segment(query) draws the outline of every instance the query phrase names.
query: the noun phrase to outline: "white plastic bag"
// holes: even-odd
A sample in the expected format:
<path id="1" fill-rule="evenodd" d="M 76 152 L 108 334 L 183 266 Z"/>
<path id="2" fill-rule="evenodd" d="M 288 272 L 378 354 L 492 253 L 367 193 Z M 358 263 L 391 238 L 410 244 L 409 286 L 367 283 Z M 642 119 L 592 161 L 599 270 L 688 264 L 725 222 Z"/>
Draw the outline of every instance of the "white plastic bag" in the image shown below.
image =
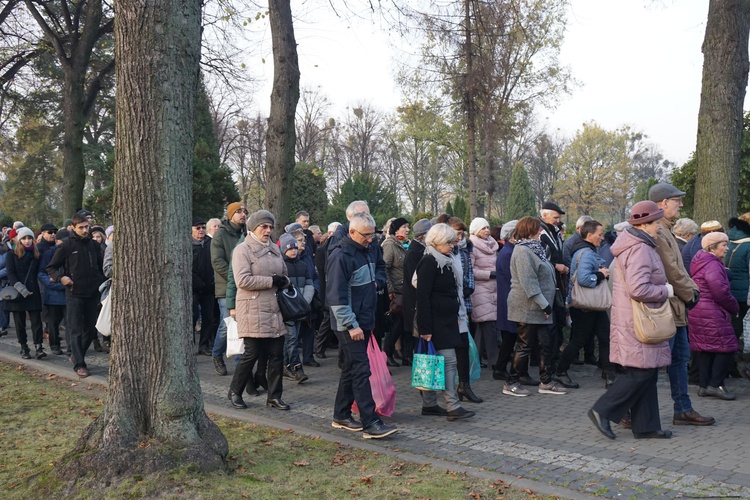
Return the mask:
<path id="1" fill-rule="evenodd" d="M 101 309 L 95 326 L 99 333 L 104 336 L 109 337 L 111 334 L 111 292 L 104 299 L 101 303 Z"/>
<path id="2" fill-rule="evenodd" d="M 750 309 L 746 314 L 743 320 L 743 342 L 744 344 L 743 349 L 743 353 L 750 353 Z"/>
<path id="3" fill-rule="evenodd" d="M 238 329 L 236 320 L 230 316 L 229 316 L 224 319 L 227 329 L 227 340 L 226 357 L 232 357 L 244 353 L 244 340 L 238 337 Z"/>

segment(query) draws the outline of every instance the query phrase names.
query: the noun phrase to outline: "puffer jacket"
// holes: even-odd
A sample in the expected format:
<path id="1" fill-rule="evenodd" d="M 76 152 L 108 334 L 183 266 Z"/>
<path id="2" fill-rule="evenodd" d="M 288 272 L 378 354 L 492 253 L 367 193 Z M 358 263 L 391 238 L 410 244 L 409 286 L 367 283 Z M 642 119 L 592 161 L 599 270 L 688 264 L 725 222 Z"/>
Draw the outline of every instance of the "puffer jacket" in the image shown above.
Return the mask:
<path id="1" fill-rule="evenodd" d="M 404 260 L 407 252 L 403 245 L 396 237 L 391 235 L 386 238 L 382 245 L 383 259 L 386 265 L 387 283 L 388 293 L 402 294 L 404 281 Z"/>
<path id="2" fill-rule="evenodd" d="M 515 246 L 511 241 L 506 241 L 499 253 L 496 262 L 496 269 L 497 275 L 496 279 L 497 287 L 497 319 L 496 326 L 499 330 L 513 333 L 517 333 L 517 323 L 508 319 L 508 307 L 507 300 L 511 286 L 511 276 L 510 263 Z"/>
<path id="3" fill-rule="evenodd" d="M 555 271 L 553 264 L 548 261 L 543 261 L 529 248 L 523 245 L 516 245 L 511 258 L 511 287 L 507 302 L 509 320 L 526 324 L 553 324 L 553 315 L 545 318 L 544 309 L 553 305 L 556 292 Z"/>
<path id="4" fill-rule="evenodd" d="M 572 254 L 570 267 L 571 285 L 568 290 L 567 303 L 570 304 L 572 300 L 572 294 L 573 284 L 572 280 L 574 275 L 579 285 L 589 288 L 594 288 L 605 279 L 604 275 L 599 270 L 606 265 L 603 259 L 599 256 L 594 245 L 582 239 L 578 239 L 577 243 L 571 248 Z"/>
<path id="5" fill-rule="evenodd" d="M 674 223 L 666 218 L 660 220 L 660 226 L 655 239 L 656 245 L 656 251 L 661 260 L 667 280 L 674 288 L 674 296 L 669 299 L 673 314 L 676 327 L 687 326 L 686 304 L 694 300 L 694 292 L 699 289 L 690 277 L 684 265 L 676 238 L 671 231 Z"/>
<path id="6" fill-rule="evenodd" d="M 287 269 L 278 246 L 273 243 L 265 246 L 250 235 L 246 240 L 234 248 L 231 259 L 233 275 L 237 287 L 235 309 L 239 337 L 264 338 L 275 338 L 286 334 L 286 329 L 279 308 L 276 296 L 277 287 L 272 286 L 272 275 L 287 275 Z"/>
<path id="7" fill-rule="evenodd" d="M 725 264 L 732 274 L 732 278 L 730 282 L 731 293 L 738 302 L 745 302 L 750 304 L 750 224 L 738 218 L 732 218 L 729 222 L 729 229 L 728 234 L 729 240 L 729 248 L 725 258 Z"/>
<path id="8" fill-rule="evenodd" d="M 46 270 L 47 265 L 53 256 L 55 251 L 56 246 L 52 246 L 40 257 L 40 264 L 37 276 L 43 292 L 42 300 L 44 305 L 66 305 L 66 287 L 57 281 L 52 281 Z"/>
<path id="9" fill-rule="evenodd" d="M 309 305 L 312 300 L 315 291 L 312 278 L 308 267 L 303 259 L 299 255 L 293 259 L 285 255 L 283 257 L 287 270 L 287 276 L 289 277 L 290 281 L 302 294 Z"/>
<path id="10" fill-rule="evenodd" d="M 214 272 L 215 294 L 215 298 L 225 298 L 229 267 L 232 259 L 232 251 L 237 246 L 241 236 L 245 233 L 245 225 L 239 226 L 224 218 L 222 224 L 216 232 L 211 240 L 210 255 L 211 253 L 211 262 Z"/>
<path id="11" fill-rule="evenodd" d="M 691 264 L 691 274 L 701 293 L 700 299 L 697 305 L 688 312 L 690 328 L 688 329 L 690 346 L 691 350 L 719 353 L 735 353 L 739 348 L 738 340 L 731 324 L 731 317 L 739 312 L 739 304 L 732 294 L 723 262 L 711 253 L 701 250 L 694 257 Z"/>
<path id="12" fill-rule="evenodd" d="M 495 278 L 490 275 L 495 271 L 498 248 L 498 243 L 491 236 L 484 240 L 473 234 L 469 237 L 474 246 L 471 258 L 475 283 L 475 290 L 472 296 L 472 319 L 475 323 L 490 321 L 495 322 L 497 318 L 497 283 Z"/>
<path id="13" fill-rule="evenodd" d="M 612 265 L 614 269 L 611 281 L 613 282 L 613 304 L 611 310 L 610 337 L 610 361 L 628 367 L 648 369 L 671 365 L 671 352 L 668 340 L 655 344 L 644 344 L 637 340 L 634 329 L 631 298 L 643 303 L 652 308 L 658 308 L 668 300 L 667 278 L 663 264 L 655 249 L 656 243 L 646 232 L 632 228 L 621 233 L 611 248 L 615 259 Z"/>

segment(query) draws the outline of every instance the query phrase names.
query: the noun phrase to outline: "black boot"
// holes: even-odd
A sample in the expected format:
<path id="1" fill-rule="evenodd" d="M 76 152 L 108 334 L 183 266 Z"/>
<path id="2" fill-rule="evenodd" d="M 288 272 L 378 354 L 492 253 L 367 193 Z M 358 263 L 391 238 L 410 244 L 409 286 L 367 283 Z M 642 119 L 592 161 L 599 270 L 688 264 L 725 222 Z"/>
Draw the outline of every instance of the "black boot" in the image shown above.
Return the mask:
<path id="1" fill-rule="evenodd" d="M 24 359 L 29 359 L 31 358 L 29 348 L 27 344 L 21 344 L 21 357 Z"/>
<path id="2" fill-rule="evenodd" d="M 388 356 L 387 358 L 386 365 L 389 367 L 399 367 L 400 365 L 394 358 L 393 356 Z"/>
<path id="3" fill-rule="evenodd" d="M 260 395 L 256 387 L 255 381 L 255 377 L 251 376 L 248 381 L 245 388 L 245 393 L 250 396 L 258 396 Z"/>
<path id="4" fill-rule="evenodd" d="M 477 396 L 473 391 L 470 385 L 471 384 L 460 382 L 457 389 L 457 393 L 460 401 L 463 401 L 465 397 L 469 401 L 475 403 L 482 403 L 483 399 Z"/>
<path id="5" fill-rule="evenodd" d="M 42 344 L 38 344 L 35 346 L 36 350 L 36 359 L 41 359 L 46 357 L 47 355 L 44 351 L 43 346 Z"/>

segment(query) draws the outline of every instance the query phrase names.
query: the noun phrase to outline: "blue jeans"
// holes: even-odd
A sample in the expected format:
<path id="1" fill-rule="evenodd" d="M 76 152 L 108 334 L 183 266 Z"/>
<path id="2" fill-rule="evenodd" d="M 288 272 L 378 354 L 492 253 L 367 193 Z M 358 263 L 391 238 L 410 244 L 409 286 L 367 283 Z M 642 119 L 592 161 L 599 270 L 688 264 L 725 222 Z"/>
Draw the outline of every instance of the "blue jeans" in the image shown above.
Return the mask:
<path id="1" fill-rule="evenodd" d="M 222 357 L 226 354 L 227 334 L 227 328 L 224 319 L 229 316 L 229 311 L 226 306 L 226 298 L 218 298 L 217 300 L 220 312 L 220 320 L 216 335 L 212 352 L 213 357 Z"/>
<path id="2" fill-rule="evenodd" d="M 292 323 L 285 323 L 287 334 L 285 337 L 284 346 L 284 366 L 295 367 L 301 364 L 298 347 L 299 334 L 301 322 L 297 321 Z"/>
<path id="3" fill-rule="evenodd" d="M 675 336 L 670 340 L 670 344 L 672 360 L 671 365 L 666 369 L 669 376 L 671 393 L 674 404 L 674 413 L 676 414 L 693 410 L 688 391 L 688 364 L 690 357 L 690 349 L 688 341 L 687 327 L 683 326 L 677 327 Z"/>

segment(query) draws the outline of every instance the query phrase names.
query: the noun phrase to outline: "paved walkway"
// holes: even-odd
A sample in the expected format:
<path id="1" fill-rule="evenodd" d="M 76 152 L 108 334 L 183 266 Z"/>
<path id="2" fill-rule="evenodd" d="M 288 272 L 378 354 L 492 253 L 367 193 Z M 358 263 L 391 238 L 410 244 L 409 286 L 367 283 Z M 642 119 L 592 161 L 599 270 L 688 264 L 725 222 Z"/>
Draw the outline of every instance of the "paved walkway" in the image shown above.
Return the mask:
<path id="1" fill-rule="evenodd" d="M 493 380 L 488 370 L 483 370 L 482 379 L 473 384 L 474 391 L 486 400 L 481 404 L 464 403 L 466 407 L 477 412 L 475 418 L 451 423 L 439 417 L 422 417 L 419 393 L 410 388 L 408 368 L 391 368 L 398 392 L 396 411 L 389 421 L 399 426 L 399 433 L 391 439 L 362 442 L 365 447 L 412 454 L 432 462 L 439 460 L 469 468 L 537 482 L 535 491 L 569 498 L 596 495 L 602 498 L 633 499 L 712 498 L 750 498 L 750 383 L 743 379 L 729 379 L 726 384 L 739 398 L 730 402 L 697 397 L 695 385 L 690 388 L 694 407 L 701 413 L 714 416 L 718 422 L 712 427 L 672 426 L 672 405 L 666 375 L 661 374 L 658 385 L 663 428 L 672 430 L 675 436 L 669 440 L 635 440 L 629 431 L 613 425 L 617 438 L 613 442 L 600 435 L 586 417 L 586 412 L 603 391 L 603 380 L 592 366 L 574 366 L 569 373 L 582 387 L 564 396 L 532 393 L 531 397 L 521 398 L 501 395 L 502 382 Z M 222 377 L 215 374 L 211 357 L 200 356 L 196 358 L 207 410 L 285 426 L 294 426 L 344 442 L 359 442 L 350 432 L 331 429 L 330 423 L 338 376 L 335 351 L 330 349 L 320 368 L 305 368 L 310 380 L 300 386 L 285 379 L 284 400 L 292 406 L 291 411 L 282 412 L 265 408 L 265 397 L 244 397 L 249 406 L 248 410 L 233 410 L 226 398 L 234 363 L 228 361 L 230 376 Z M 66 356 L 50 355 L 43 361 L 26 361 L 30 366 L 76 377 Z M 108 355 L 92 351 L 86 358 L 92 375 L 87 382 L 105 383 Z M 0 360 L 22 362 L 12 328 L 9 336 L 0 339 Z"/>

